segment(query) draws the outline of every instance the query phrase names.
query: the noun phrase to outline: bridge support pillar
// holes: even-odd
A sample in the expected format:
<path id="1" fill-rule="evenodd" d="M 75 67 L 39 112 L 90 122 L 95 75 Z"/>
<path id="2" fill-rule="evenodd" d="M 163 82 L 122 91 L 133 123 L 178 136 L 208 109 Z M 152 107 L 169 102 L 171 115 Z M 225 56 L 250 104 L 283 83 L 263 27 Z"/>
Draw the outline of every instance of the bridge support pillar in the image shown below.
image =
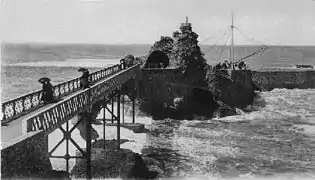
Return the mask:
<path id="1" fill-rule="evenodd" d="M 93 114 L 91 113 L 89 107 L 88 109 L 78 114 L 78 122 L 74 123 L 72 128 L 69 127 L 69 121 L 66 122 L 66 126 L 65 130 L 62 126 L 59 126 L 59 128 L 63 134 L 63 137 L 55 146 L 49 153 L 47 145 L 47 151 L 45 152 L 48 152 L 50 158 L 61 158 L 66 160 L 66 169 L 68 173 L 69 171 L 69 159 L 74 158 L 82 158 L 86 160 L 86 176 L 89 180 L 91 177 L 91 159 L 92 137 L 92 122 Z M 83 150 L 71 136 L 72 132 L 77 128 L 79 130 L 81 135 L 84 140 L 85 138 L 86 144 L 85 151 Z M 52 155 L 55 151 L 62 143 L 64 141 L 66 141 L 66 154 L 64 155 Z M 72 156 L 69 153 L 69 149 L 70 141 L 79 151 L 82 156 L 78 155 Z"/>
<path id="2" fill-rule="evenodd" d="M 121 96 L 121 92 L 119 89 L 117 96 L 117 119 L 116 117 L 117 123 L 117 148 L 119 151 L 120 147 L 120 104 Z"/>
<path id="3" fill-rule="evenodd" d="M 107 101 L 105 97 L 103 99 L 103 140 L 104 144 L 103 147 L 105 150 L 105 141 L 106 143 L 105 138 L 105 130 L 106 116 L 106 107 L 105 106 L 107 105 Z"/>
<path id="4" fill-rule="evenodd" d="M 86 150 L 85 154 L 86 162 L 86 175 L 87 179 L 91 179 L 92 178 L 91 169 L 91 152 L 92 144 L 91 146 L 92 133 L 91 114 L 88 114 L 88 112 L 86 112 L 88 117 L 86 119 L 86 133 L 87 131 L 86 140 Z"/>
<path id="5" fill-rule="evenodd" d="M 112 123 L 114 123 L 114 112 L 113 114 L 114 110 L 114 94 L 113 97 L 111 99 L 111 110 L 112 114 L 111 112 L 112 116 Z"/>

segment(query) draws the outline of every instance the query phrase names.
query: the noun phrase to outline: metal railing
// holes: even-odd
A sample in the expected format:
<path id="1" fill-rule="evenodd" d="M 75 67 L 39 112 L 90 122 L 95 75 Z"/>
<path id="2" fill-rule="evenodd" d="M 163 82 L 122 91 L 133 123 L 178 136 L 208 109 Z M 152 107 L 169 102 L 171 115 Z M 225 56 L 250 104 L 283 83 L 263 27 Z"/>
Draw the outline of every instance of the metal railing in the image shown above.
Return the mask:
<path id="1" fill-rule="evenodd" d="M 48 131 L 52 131 L 57 128 L 62 124 L 76 115 L 80 112 L 88 108 L 92 104 L 101 99 L 105 96 L 110 94 L 110 93 L 118 88 L 129 80 L 133 78 L 137 75 L 137 71 L 140 70 L 140 63 L 133 66 L 123 70 L 123 72 L 120 72 L 115 76 L 103 82 L 99 82 L 93 85 L 89 88 L 84 90 L 78 94 L 61 101 L 55 104 L 51 107 L 43 111 L 39 112 L 26 120 L 26 126 L 22 129 L 27 132 L 41 130 Z"/>
<path id="2" fill-rule="evenodd" d="M 28 113 L 44 106 L 45 105 L 41 100 L 42 90 L 39 90 L 32 92 L 14 99 L 2 103 L 2 108 L 1 123 L 7 123 Z M 63 97 L 80 90 L 80 77 L 75 79 L 71 80 L 58 84 L 54 86 L 54 90 L 56 99 L 60 99 Z M 89 77 L 89 81 L 93 84 L 118 72 L 122 70 L 120 65 L 115 65 L 110 67 L 109 67 L 102 70 L 91 73 Z"/>

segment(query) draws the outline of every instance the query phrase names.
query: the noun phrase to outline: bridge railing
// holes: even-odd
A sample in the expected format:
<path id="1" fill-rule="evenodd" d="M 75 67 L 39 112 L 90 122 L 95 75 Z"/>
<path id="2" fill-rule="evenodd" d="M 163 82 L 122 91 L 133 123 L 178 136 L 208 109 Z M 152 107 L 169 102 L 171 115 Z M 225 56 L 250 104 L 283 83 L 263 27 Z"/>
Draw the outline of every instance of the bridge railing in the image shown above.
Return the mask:
<path id="1" fill-rule="evenodd" d="M 42 94 L 42 90 L 38 90 L 33 92 L 32 92 L 14 99 L 2 103 L 2 108 L 1 123 L 7 123 L 28 113 L 44 106 L 44 104 L 41 100 Z M 54 90 L 56 99 L 59 99 L 63 97 L 79 90 L 80 88 L 80 77 L 75 79 L 71 80 L 58 84 L 54 86 Z M 121 70 L 120 65 L 115 65 L 104 69 L 90 74 L 90 82 L 93 84 L 120 71 Z"/>
<path id="2" fill-rule="evenodd" d="M 104 80 L 95 84 L 79 93 L 59 102 L 55 104 L 51 107 L 36 114 L 26 120 L 22 130 L 26 133 L 32 131 L 42 130 L 51 132 L 57 128 L 65 122 L 75 116 L 80 112 L 87 109 L 94 103 L 118 88 L 129 80 L 135 77 L 139 69 L 140 71 L 140 64 L 137 64 L 126 69 L 121 72 L 117 73 L 117 75 L 112 78 Z"/>

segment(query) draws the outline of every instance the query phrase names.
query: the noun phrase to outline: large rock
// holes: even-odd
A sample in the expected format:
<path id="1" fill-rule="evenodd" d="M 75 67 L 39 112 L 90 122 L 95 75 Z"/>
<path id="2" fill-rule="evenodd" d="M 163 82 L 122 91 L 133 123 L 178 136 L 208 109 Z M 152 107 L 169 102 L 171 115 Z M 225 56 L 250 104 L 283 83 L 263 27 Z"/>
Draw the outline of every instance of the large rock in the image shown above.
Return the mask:
<path id="1" fill-rule="evenodd" d="M 251 78 L 251 71 L 245 70 L 218 70 L 214 69 L 209 72 L 207 77 L 208 83 L 209 88 L 214 96 L 215 100 L 223 102 L 224 105 L 219 108 L 216 112 L 227 112 L 222 114 L 229 114 L 233 115 L 236 107 L 241 109 L 253 103 L 255 97 L 256 97 L 254 84 Z"/>
<path id="2" fill-rule="evenodd" d="M 150 171 L 147 167 L 145 163 L 140 155 L 131 151 L 127 149 L 122 149 L 116 150 L 116 141 L 106 141 L 105 148 L 99 148 L 93 147 L 91 151 L 91 172 L 93 178 L 98 178 L 102 179 L 107 178 L 138 179 L 152 179 L 157 176 L 157 172 Z M 87 177 L 85 176 L 86 168 L 85 159 L 77 159 L 76 164 L 72 170 L 71 174 L 76 178 L 83 178 Z M 93 143 L 93 146 L 103 146 L 105 145 L 99 142 Z M 77 152 L 77 156 L 81 156 L 81 152 Z"/>

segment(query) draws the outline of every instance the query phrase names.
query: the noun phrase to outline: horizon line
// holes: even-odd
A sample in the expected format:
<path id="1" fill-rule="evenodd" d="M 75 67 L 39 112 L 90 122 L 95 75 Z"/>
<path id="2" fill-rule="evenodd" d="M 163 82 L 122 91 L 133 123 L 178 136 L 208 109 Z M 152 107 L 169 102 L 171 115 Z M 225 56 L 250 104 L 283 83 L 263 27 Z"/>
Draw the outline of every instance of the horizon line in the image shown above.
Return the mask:
<path id="1" fill-rule="evenodd" d="M 22 44 L 29 45 L 33 44 L 44 45 L 140 45 L 153 46 L 154 43 L 151 44 L 147 43 L 100 43 L 94 42 L 96 43 L 78 42 L 45 42 L 19 41 L 21 42 L 13 41 L 2 41 L 1 44 Z M 264 43 L 266 44 L 234 44 L 234 46 L 265 46 L 263 45 L 270 46 L 302 46 L 315 47 L 315 44 L 268 44 Z M 199 41 L 198 45 L 201 46 L 228 46 L 230 45 L 220 44 L 208 44 L 202 43 L 201 45 Z"/>

